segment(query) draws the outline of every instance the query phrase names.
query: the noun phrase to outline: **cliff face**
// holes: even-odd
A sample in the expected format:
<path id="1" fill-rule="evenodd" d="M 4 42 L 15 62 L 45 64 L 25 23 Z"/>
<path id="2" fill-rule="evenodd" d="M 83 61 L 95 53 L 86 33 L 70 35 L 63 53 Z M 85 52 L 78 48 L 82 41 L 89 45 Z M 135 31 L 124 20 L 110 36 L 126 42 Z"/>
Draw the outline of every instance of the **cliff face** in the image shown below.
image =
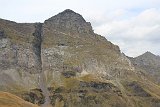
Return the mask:
<path id="1" fill-rule="evenodd" d="M 13 90 L 16 88 L 22 89 L 21 88 L 21 87 L 26 88 L 31 87 L 29 88 L 36 87 L 37 87 L 38 84 L 36 83 L 37 79 L 36 76 L 39 76 L 35 74 L 39 72 L 41 72 L 41 67 L 40 54 L 41 54 L 40 50 L 41 41 L 38 32 L 40 24 L 37 24 L 17 23 L 4 20 L 1 19 L 0 22 L 0 30 L 1 34 L 0 43 L 1 44 L 0 51 L 0 70 L 1 70 L 0 74 L 0 78 L 1 82 L 0 81 L 1 89 L 2 90 Z"/>
<path id="2" fill-rule="evenodd" d="M 103 37 L 94 33 L 91 24 L 84 19 L 80 14 L 68 9 L 48 19 L 43 23 L 17 23 L 1 19 L 0 20 L 0 90 L 13 93 L 21 97 L 27 101 L 41 105 L 46 101 L 57 107 L 106 107 L 146 107 L 158 107 L 160 100 L 159 87 L 152 83 L 148 80 L 144 82 L 147 78 L 143 76 L 136 70 L 134 65 L 125 55 L 120 52 L 119 47 L 113 44 Z"/>

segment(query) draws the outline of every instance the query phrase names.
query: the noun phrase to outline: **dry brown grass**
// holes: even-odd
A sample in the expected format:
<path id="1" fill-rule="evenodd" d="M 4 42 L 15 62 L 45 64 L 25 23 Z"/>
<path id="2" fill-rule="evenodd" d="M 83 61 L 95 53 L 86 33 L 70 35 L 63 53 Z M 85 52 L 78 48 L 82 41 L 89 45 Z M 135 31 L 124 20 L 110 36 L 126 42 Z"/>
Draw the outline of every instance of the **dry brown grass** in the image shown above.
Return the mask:
<path id="1" fill-rule="evenodd" d="M 35 105 L 25 101 L 22 99 L 12 94 L 5 92 L 0 92 L 0 107 L 40 107 L 36 105 Z"/>

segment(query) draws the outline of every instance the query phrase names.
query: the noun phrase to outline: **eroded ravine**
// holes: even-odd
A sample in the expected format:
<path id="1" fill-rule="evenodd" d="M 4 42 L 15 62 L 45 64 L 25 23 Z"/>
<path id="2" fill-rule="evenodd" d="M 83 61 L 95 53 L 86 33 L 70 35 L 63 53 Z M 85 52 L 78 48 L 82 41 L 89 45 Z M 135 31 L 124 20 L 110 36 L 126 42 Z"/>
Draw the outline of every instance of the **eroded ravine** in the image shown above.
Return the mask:
<path id="1" fill-rule="evenodd" d="M 36 66 L 38 66 L 39 78 L 38 76 L 39 82 L 39 87 L 42 91 L 43 95 L 45 98 L 45 103 L 40 106 L 43 107 L 48 107 L 52 106 L 50 104 L 49 92 L 47 88 L 46 77 L 45 79 L 45 74 L 42 68 L 41 52 L 42 37 L 42 33 L 43 35 L 42 30 L 42 25 L 44 24 L 40 23 L 36 23 L 38 24 L 35 24 L 35 28 L 36 28 L 34 35 L 33 33 L 34 37 L 34 41 L 33 45 L 34 49 L 33 49 L 36 55 L 37 55 L 37 59 L 36 60 L 38 65 Z"/>

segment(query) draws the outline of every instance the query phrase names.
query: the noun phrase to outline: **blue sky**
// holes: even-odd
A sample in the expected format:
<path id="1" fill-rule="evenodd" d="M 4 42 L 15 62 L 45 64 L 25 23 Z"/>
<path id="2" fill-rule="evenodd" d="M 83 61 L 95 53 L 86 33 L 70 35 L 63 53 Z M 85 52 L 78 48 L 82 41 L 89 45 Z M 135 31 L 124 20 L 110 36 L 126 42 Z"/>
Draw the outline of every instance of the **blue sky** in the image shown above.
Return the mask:
<path id="1" fill-rule="evenodd" d="M 6 19 L 18 22 L 42 22 L 47 19 L 56 14 L 66 9 L 71 9 L 78 13 L 80 13 L 85 19 L 91 23 L 95 32 L 104 36 L 109 40 L 115 44 L 119 45 L 122 52 L 129 56 L 137 56 L 147 51 L 150 51 L 155 54 L 160 55 L 160 0 L 0 0 L 0 18 Z"/>

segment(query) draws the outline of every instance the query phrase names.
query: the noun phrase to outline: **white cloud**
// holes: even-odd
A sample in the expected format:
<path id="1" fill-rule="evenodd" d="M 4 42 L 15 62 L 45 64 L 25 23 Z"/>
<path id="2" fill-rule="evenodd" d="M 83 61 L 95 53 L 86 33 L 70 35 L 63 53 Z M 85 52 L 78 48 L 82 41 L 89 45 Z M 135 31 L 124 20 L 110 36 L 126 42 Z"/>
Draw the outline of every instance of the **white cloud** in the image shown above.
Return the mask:
<path id="1" fill-rule="evenodd" d="M 130 56 L 136 56 L 141 54 L 146 51 L 152 51 L 153 53 L 160 54 L 157 50 L 159 50 L 160 48 L 159 41 L 160 43 L 160 10 L 153 8 L 149 9 L 147 9 L 141 12 L 137 15 L 129 18 L 125 18 L 120 20 L 118 20 L 115 18 L 114 18 L 109 22 L 105 21 L 107 22 L 105 23 L 100 26 L 95 26 L 95 32 L 106 36 L 106 38 L 119 45 L 123 52 Z M 121 14 L 119 15 L 123 15 L 125 14 Z M 127 12 L 125 11 L 124 11 L 125 13 Z M 117 15 L 116 13 L 115 16 Z"/>

